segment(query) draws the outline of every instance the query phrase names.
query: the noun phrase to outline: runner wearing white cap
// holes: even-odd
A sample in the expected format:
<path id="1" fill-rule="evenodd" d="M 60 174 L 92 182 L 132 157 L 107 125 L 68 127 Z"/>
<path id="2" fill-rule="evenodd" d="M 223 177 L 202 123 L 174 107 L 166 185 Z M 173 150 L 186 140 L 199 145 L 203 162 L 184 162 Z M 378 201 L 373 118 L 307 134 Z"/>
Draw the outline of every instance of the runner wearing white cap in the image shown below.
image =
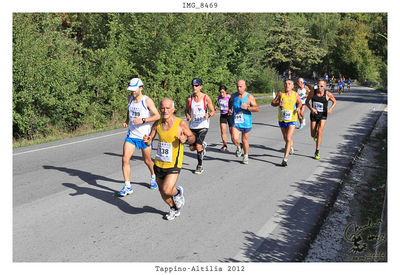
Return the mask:
<path id="1" fill-rule="evenodd" d="M 123 147 L 122 170 L 125 183 L 123 189 L 119 193 L 120 196 L 125 196 L 133 193 L 133 191 L 130 180 L 131 173 L 130 160 L 136 148 L 142 150 L 143 159 L 151 174 L 150 187 L 152 189 L 156 189 L 157 187 L 156 179 L 153 166 L 155 166 L 151 158 L 151 146 L 146 145 L 143 141 L 143 136 L 150 134 L 151 127 L 151 123 L 159 119 L 160 115 L 152 99 L 142 94 L 143 86 L 143 82 L 138 78 L 132 78 L 127 89 L 133 93 L 129 97 L 129 102 L 126 120 L 123 124 L 124 128 L 128 128 L 128 132 Z"/>

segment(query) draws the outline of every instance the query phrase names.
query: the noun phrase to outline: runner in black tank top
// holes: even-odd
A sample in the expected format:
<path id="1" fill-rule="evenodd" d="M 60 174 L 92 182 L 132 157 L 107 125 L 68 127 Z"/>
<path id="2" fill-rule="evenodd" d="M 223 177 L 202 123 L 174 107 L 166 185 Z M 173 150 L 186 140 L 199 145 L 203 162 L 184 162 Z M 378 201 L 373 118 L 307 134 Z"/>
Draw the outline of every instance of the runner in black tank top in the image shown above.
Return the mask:
<path id="1" fill-rule="evenodd" d="M 326 99 L 326 95 L 327 91 L 324 91 L 324 92 L 323 96 L 318 96 L 317 93 L 314 93 L 313 97 L 311 98 L 312 102 L 312 106 L 318 113 L 316 114 L 310 113 L 310 120 L 313 121 L 319 122 L 321 120 L 325 120 L 327 119 L 328 111 L 328 100 Z"/>
<path id="2" fill-rule="evenodd" d="M 319 80 L 318 85 L 318 90 L 310 92 L 306 100 L 306 105 L 311 111 L 310 115 L 311 125 L 311 137 L 315 140 L 316 144 L 315 159 L 320 159 L 319 149 L 321 144 L 322 134 L 327 118 L 331 113 L 336 104 L 336 100 L 332 93 L 325 90 L 326 84 L 325 80 Z M 328 101 L 332 101 L 332 105 L 328 110 Z M 310 103 L 311 100 L 312 106 Z"/>

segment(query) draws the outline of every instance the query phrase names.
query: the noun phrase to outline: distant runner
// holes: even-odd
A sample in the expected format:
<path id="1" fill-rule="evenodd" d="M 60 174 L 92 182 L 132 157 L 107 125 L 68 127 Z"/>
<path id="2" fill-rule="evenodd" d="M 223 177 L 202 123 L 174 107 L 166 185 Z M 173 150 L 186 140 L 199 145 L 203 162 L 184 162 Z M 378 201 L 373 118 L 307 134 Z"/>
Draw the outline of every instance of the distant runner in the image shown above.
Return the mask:
<path id="1" fill-rule="evenodd" d="M 133 193 L 133 191 L 130 180 L 131 171 L 130 160 L 136 148 L 141 149 L 144 161 L 151 173 L 150 188 L 152 189 L 156 189 L 157 185 L 153 168 L 154 163 L 151 158 L 151 152 L 152 148 L 147 145 L 143 142 L 143 136 L 150 133 L 151 126 L 150 122 L 154 122 L 160 118 L 159 113 L 152 99 L 142 94 L 143 84 L 139 78 L 133 78 L 130 82 L 129 87 L 126 89 L 132 92 L 132 94 L 129 98 L 128 108 L 126 121 L 123 124 L 124 128 L 128 128 L 128 133 L 123 146 L 122 168 L 125 184 L 123 188 L 119 193 L 120 196 L 125 196 Z"/>
<path id="2" fill-rule="evenodd" d="M 338 94 L 340 95 L 344 90 L 344 82 L 342 78 L 341 77 L 338 83 Z"/>
<path id="3" fill-rule="evenodd" d="M 181 209 L 185 202 L 183 195 L 183 189 L 181 186 L 175 187 L 182 165 L 184 150 L 183 144 L 186 143 L 190 144 L 195 142 L 195 137 L 184 120 L 177 118 L 174 114 L 175 108 L 174 103 L 171 99 L 165 98 L 160 103 L 160 108 L 162 116 L 160 120 L 156 121 L 152 126 L 150 135 L 143 138 L 146 144 L 150 146 L 156 135 L 159 137 L 157 153 L 155 160 L 154 170 L 156 174 L 157 182 L 159 186 L 159 191 L 163 200 L 167 203 L 170 208 L 169 213 L 165 214 L 165 219 L 172 220 L 181 214 Z"/>
<path id="4" fill-rule="evenodd" d="M 320 159 L 320 151 L 319 153 L 322 137 L 322 133 L 326 124 L 327 116 L 331 114 L 333 109 L 336 105 L 336 100 L 332 93 L 325 90 L 326 84 L 324 80 L 320 80 L 318 83 L 318 89 L 316 92 L 312 91 L 308 96 L 306 102 L 307 107 L 310 109 L 311 131 L 311 136 L 316 143 L 315 159 Z M 328 110 L 328 101 L 332 101 L 332 105 Z M 312 106 L 310 103 L 311 100 Z"/>
<path id="5" fill-rule="evenodd" d="M 306 124 L 306 120 L 304 116 L 306 105 L 305 107 L 305 102 L 308 94 L 310 91 L 309 87 L 307 85 L 306 86 L 303 78 L 299 78 L 298 81 L 298 86 L 297 93 L 299 94 L 302 104 L 301 109 L 300 107 L 298 115 L 300 124 L 298 129 L 302 129 Z"/>
<path id="6" fill-rule="evenodd" d="M 347 87 L 350 91 L 351 85 L 351 79 L 349 78 L 347 82 Z"/>

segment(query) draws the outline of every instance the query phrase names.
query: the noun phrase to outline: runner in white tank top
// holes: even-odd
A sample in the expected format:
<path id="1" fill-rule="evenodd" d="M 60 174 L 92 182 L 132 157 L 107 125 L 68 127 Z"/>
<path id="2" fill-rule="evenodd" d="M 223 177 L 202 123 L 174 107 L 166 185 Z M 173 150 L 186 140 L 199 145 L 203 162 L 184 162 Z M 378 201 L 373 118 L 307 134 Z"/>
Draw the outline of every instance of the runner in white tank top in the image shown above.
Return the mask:
<path id="1" fill-rule="evenodd" d="M 134 102 L 133 97 L 134 96 L 130 96 L 128 108 L 129 112 L 129 122 L 128 133 L 127 135 L 129 138 L 142 139 L 144 135 L 149 135 L 151 128 L 151 124 L 148 122 L 140 124 L 134 124 L 134 118 L 146 119 L 150 117 L 152 112 L 147 108 L 146 103 L 147 96 L 143 95 L 141 102 Z"/>
<path id="2" fill-rule="evenodd" d="M 204 141 L 206 135 L 209 127 L 209 120 L 215 113 L 214 107 L 211 100 L 208 96 L 201 92 L 202 87 L 202 80 L 197 78 L 192 80 L 192 85 L 193 91 L 192 95 L 188 96 L 186 100 L 186 107 L 185 111 L 186 117 L 189 122 L 189 126 L 196 138 L 196 142 L 189 147 L 191 151 L 197 150 L 197 154 L 198 164 L 196 170 L 193 172 L 196 174 L 201 174 L 203 171 L 202 163 L 205 152 L 205 149 L 207 145 Z"/>
<path id="3" fill-rule="evenodd" d="M 119 193 L 120 196 L 125 196 L 131 194 L 133 191 L 130 181 L 131 173 L 130 160 L 133 154 L 136 149 L 141 149 L 143 158 L 151 174 L 150 189 L 156 189 L 157 185 L 154 170 L 154 164 L 151 158 L 151 146 L 146 145 L 143 141 L 143 136 L 149 135 L 151 128 L 151 122 L 157 121 L 160 117 L 159 113 L 152 99 L 142 94 L 143 84 L 139 78 L 135 78 L 130 81 L 128 90 L 132 92 L 131 96 L 129 98 L 128 110 L 126 120 L 123 124 L 124 128 L 128 128 L 128 132 L 123 147 L 122 168 L 125 184 L 123 188 Z"/>
<path id="4" fill-rule="evenodd" d="M 306 121 L 304 113 L 305 113 L 305 109 L 306 107 L 305 102 L 307 98 L 308 93 L 310 93 L 310 91 L 309 87 L 304 84 L 304 80 L 303 78 L 299 78 L 298 81 L 298 87 L 297 92 L 299 95 L 303 105 L 302 106 L 298 113 L 299 122 L 299 129 L 301 129 L 306 125 Z"/>

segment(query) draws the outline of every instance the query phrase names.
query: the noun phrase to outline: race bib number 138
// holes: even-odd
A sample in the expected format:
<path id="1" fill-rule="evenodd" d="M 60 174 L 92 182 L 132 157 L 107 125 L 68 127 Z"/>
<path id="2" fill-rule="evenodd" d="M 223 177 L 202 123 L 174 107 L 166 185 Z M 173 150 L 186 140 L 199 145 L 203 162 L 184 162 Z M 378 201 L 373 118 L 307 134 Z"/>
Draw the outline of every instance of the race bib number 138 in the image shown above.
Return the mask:
<path id="1" fill-rule="evenodd" d="M 159 142 L 158 144 L 158 148 L 156 158 L 164 162 L 172 162 L 172 143 Z"/>

